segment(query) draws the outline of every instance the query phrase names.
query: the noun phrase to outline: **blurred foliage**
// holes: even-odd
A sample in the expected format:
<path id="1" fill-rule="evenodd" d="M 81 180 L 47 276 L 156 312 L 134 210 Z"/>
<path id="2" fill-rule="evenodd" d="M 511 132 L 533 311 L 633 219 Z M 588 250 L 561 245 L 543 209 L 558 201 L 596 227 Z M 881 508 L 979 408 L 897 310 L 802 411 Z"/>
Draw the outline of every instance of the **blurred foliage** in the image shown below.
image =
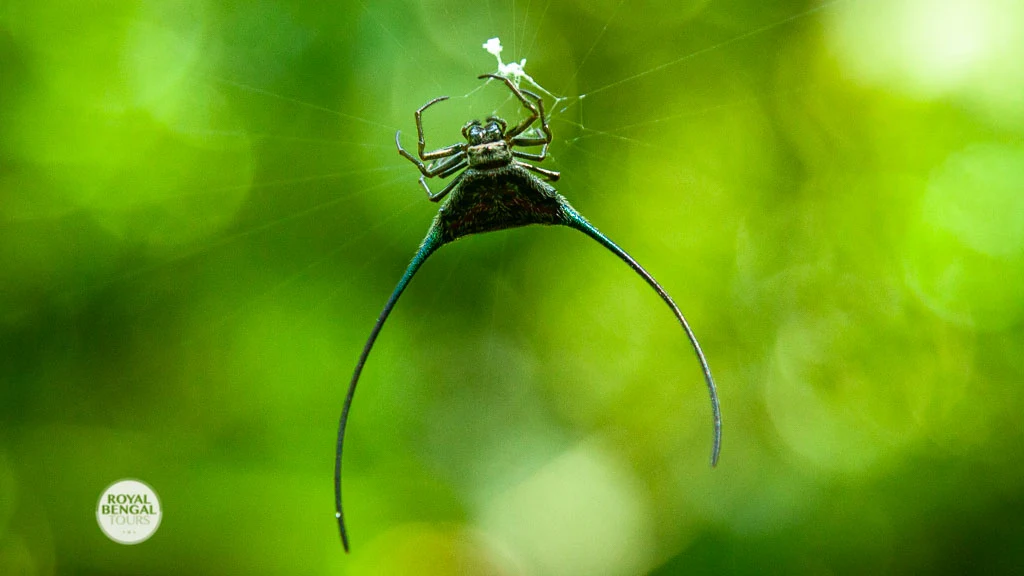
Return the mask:
<path id="1" fill-rule="evenodd" d="M 70 2 L 13 0 L 0 9 L 0 574 L 379 574 L 1006 573 L 1024 564 L 1022 428 L 1024 405 L 1024 8 L 1014 0 L 537 1 L 320 3 L 279 0 Z M 369 360 L 349 426 L 345 494 L 354 549 L 345 557 L 334 525 L 331 481 L 334 434 L 345 386 L 369 329 L 438 207 L 425 200 L 414 167 L 394 153 L 394 132 L 414 143 L 413 111 L 433 96 L 453 95 L 426 116 L 428 147 L 455 143 L 467 119 L 520 113 L 500 87 L 475 80 L 496 65 L 480 45 L 495 35 L 548 91 L 555 140 L 544 166 L 561 171 L 560 192 L 663 282 L 695 326 L 720 385 L 725 431 L 721 464 L 709 469 L 711 419 L 699 370 L 682 332 L 654 293 L 598 245 L 567 229 L 529 228 L 464 239 L 433 256 L 407 291 Z M 160 494 L 166 515 L 154 538 L 135 547 L 110 543 L 97 528 L 93 508 L 103 488 L 122 476 L 144 479 Z"/>

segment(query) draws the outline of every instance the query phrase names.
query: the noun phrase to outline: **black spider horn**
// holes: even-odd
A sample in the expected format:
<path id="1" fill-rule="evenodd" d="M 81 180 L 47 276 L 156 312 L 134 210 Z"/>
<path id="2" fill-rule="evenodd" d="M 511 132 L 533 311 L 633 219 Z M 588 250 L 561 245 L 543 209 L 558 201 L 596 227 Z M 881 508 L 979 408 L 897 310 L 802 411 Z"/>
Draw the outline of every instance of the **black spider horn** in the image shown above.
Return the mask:
<path id="1" fill-rule="evenodd" d="M 349 552 L 349 543 L 344 521 L 341 492 L 341 470 L 345 430 L 357 383 L 370 352 L 385 322 L 414 275 L 430 255 L 443 244 L 439 228 L 435 222 L 430 229 L 384 307 L 360 355 L 345 398 L 340 418 L 337 438 L 334 482 L 336 513 L 341 539 L 345 551 Z"/>
<path id="2" fill-rule="evenodd" d="M 562 198 L 563 223 L 582 232 L 598 242 L 625 262 L 651 286 L 671 309 L 683 328 L 695 352 L 702 369 L 710 397 L 713 419 L 713 443 L 710 466 L 714 467 L 718 461 L 721 444 L 721 413 L 715 384 L 708 363 L 694 334 L 684 316 L 672 299 L 656 280 L 638 263 L 627 253 L 592 225 Z"/>

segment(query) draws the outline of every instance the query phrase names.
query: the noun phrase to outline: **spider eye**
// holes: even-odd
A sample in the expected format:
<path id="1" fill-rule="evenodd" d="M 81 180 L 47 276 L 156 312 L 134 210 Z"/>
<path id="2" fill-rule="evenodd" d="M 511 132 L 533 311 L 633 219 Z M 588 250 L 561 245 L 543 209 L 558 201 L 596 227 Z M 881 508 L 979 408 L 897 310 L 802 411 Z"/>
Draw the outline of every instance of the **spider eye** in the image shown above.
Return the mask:
<path id="1" fill-rule="evenodd" d="M 475 120 L 469 122 L 463 127 L 462 132 L 463 136 L 468 139 L 472 137 L 478 136 L 480 132 L 480 122 Z"/>

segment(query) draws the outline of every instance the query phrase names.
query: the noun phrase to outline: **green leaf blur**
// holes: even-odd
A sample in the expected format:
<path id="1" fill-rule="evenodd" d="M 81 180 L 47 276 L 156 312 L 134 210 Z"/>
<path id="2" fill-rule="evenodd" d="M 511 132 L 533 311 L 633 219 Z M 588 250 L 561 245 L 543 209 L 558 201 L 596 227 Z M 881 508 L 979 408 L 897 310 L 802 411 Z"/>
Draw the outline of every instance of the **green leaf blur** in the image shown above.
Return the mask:
<path id="1" fill-rule="evenodd" d="M 192 574 L 507 575 L 1008 573 L 1024 564 L 1024 405 L 1024 8 L 1016 0 L 685 0 L 517 0 L 327 3 L 280 0 L 67 2 L 18 0 L 0 3 L 0 574 Z M 544 167 L 563 173 L 557 189 L 664 284 L 695 328 L 719 384 L 725 426 L 720 465 L 710 469 L 711 415 L 699 368 L 680 328 L 658 297 L 620 261 L 572 230 L 531 227 L 463 239 L 437 252 L 414 279 L 374 348 L 355 397 L 345 460 L 345 501 L 353 552 L 343 554 L 333 517 L 332 471 L 337 420 L 351 371 L 375 319 L 437 210 L 417 183 L 418 171 L 395 152 L 394 133 L 415 147 L 413 111 L 434 96 L 453 96 L 424 115 L 428 148 L 454 144 L 467 119 L 521 114 L 499 84 L 476 80 L 497 66 L 481 45 L 494 36 L 545 90 L 555 139 Z M 106 486 L 121 478 L 139 478 L 156 489 L 165 511 L 152 539 L 132 547 L 109 542 L 96 525 L 95 503 Z"/>

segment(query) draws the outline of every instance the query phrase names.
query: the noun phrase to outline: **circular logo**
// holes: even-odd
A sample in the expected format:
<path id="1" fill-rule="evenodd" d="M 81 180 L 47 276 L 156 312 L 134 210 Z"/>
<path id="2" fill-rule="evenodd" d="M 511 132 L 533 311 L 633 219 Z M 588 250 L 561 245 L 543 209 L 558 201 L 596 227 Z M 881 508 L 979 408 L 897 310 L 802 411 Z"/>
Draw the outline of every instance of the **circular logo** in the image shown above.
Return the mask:
<path id="1" fill-rule="evenodd" d="M 152 488 L 139 480 L 131 479 L 122 479 L 107 487 L 102 494 L 97 505 L 96 517 L 100 528 L 114 542 L 129 545 L 143 542 L 153 535 L 159 526 L 162 516 L 162 509 L 156 494 Z"/>

